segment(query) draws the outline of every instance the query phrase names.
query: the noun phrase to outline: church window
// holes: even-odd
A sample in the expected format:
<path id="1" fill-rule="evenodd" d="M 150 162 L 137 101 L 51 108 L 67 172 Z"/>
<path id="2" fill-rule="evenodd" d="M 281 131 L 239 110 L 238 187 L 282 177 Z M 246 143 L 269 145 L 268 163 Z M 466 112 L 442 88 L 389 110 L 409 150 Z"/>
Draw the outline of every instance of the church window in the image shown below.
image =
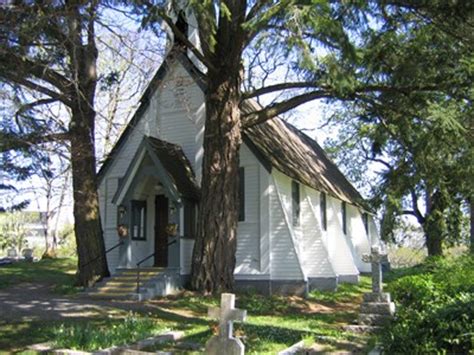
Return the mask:
<path id="1" fill-rule="evenodd" d="M 291 189 L 292 191 L 292 216 L 293 226 L 298 226 L 300 223 L 300 188 L 299 184 L 295 181 L 292 181 Z"/>
<path id="2" fill-rule="evenodd" d="M 347 211 L 346 202 L 343 201 L 341 204 L 342 225 L 342 229 L 344 234 L 347 234 Z"/>
<path id="3" fill-rule="evenodd" d="M 369 222 L 368 213 L 364 212 L 362 215 L 362 218 L 364 226 L 367 236 L 369 236 Z"/>
<path id="4" fill-rule="evenodd" d="M 238 221 L 245 221 L 245 171 L 244 167 L 240 167 L 239 170 L 239 189 L 238 194 L 239 200 Z"/>
<path id="5" fill-rule="evenodd" d="M 132 200 L 131 203 L 131 239 L 136 240 L 146 240 L 146 201 L 140 200 Z"/>
<path id="6" fill-rule="evenodd" d="M 320 197 L 320 211 L 321 223 L 323 231 L 326 231 L 327 229 L 327 207 L 326 194 L 323 192 L 321 192 Z"/>

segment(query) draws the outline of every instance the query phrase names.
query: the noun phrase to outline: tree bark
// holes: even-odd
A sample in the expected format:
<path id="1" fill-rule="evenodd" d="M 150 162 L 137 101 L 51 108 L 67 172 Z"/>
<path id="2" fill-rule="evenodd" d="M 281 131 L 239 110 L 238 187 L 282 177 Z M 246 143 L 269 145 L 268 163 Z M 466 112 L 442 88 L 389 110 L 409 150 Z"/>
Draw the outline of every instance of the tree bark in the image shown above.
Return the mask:
<path id="1" fill-rule="evenodd" d="M 474 254 L 474 197 L 472 197 L 469 199 L 470 211 L 470 252 L 473 256 Z"/>
<path id="2" fill-rule="evenodd" d="M 110 275 L 108 269 L 100 217 L 99 202 L 97 187 L 95 144 L 95 120 L 94 101 L 97 82 L 97 64 L 98 52 L 95 42 L 95 34 L 94 21 L 96 14 L 96 3 L 92 2 L 87 9 L 89 19 L 84 23 L 79 7 L 80 3 L 70 2 L 70 9 L 73 14 L 69 23 L 69 38 L 74 45 L 70 53 L 71 61 L 71 70 L 76 81 L 75 85 L 68 90 L 72 90 L 68 96 L 75 98 L 71 107 L 72 116 L 69 130 L 71 147 L 71 161 L 74 203 L 75 233 L 78 257 L 78 283 L 89 288 L 99 280 Z"/>
<path id="3" fill-rule="evenodd" d="M 90 287 L 97 281 L 109 275 L 107 263 L 105 256 L 105 246 L 101 227 L 95 165 L 94 128 L 95 113 L 91 107 L 85 108 L 83 106 L 74 110 L 72 114 L 71 143 L 71 158 L 74 204 L 75 234 L 78 257 L 78 283 L 86 287 Z"/>
<path id="4" fill-rule="evenodd" d="M 442 192 L 437 191 L 431 194 L 427 191 L 426 206 L 426 212 L 425 221 L 423 224 L 423 229 L 425 233 L 426 243 L 428 254 L 428 256 L 443 256 L 443 241 L 447 232 L 444 211 L 446 207 L 443 199 Z"/>
<path id="5" fill-rule="evenodd" d="M 205 63 L 207 67 L 207 86 L 205 95 L 206 115 L 203 147 L 204 151 L 201 188 L 201 195 L 197 236 L 193 252 L 191 287 L 205 293 L 215 293 L 233 290 L 237 243 L 239 167 L 239 152 L 242 141 L 241 134 L 242 125 L 240 108 L 241 90 L 243 71 L 241 61 L 246 35 L 243 25 L 246 13 L 247 1 L 224 1 L 227 11 L 221 11 L 217 20 L 217 29 L 212 42 L 200 41 L 204 44 L 203 49 L 206 54 Z M 210 35 L 200 30 L 200 39 Z M 210 11 L 207 15 L 215 16 L 211 5 Z"/>
<path id="6" fill-rule="evenodd" d="M 239 151 L 241 143 L 241 116 L 239 106 L 240 75 L 237 68 L 233 68 L 238 71 L 234 76 L 224 69 L 218 72 L 208 74 L 208 85 L 206 95 L 206 120 L 205 125 L 203 171 L 202 182 L 202 193 L 199 213 L 198 234 L 193 253 L 192 278 L 192 288 L 206 293 L 213 293 L 232 290 L 234 281 L 233 275 L 236 261 L 235 256 L 237 242 L 238 204 L 238 187 Z"/>

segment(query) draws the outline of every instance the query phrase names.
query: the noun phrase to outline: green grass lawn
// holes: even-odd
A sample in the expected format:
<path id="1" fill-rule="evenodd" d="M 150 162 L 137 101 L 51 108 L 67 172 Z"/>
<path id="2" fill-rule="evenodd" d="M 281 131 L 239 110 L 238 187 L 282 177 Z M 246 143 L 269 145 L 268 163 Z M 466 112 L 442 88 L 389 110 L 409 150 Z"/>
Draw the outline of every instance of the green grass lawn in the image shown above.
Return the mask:
<path id="1" fill-rule="evenodd" d="M 246 346 L 246 354 L 265 354 L 275 353 L 303 339 L 307 343 L 317 343 L 325 345 L 328 350 L 349 350 L 355 344 L 366 344 L 367 338 L 343 331 L 342 327 L 353 322 L 357 317 L 359 304 L 363 293 L 370 289 L 370 278 L 362 277 L 359 285 L 341 284 L 339 292 L 312 292 L 307 300 L 300 297 L 264 296 L 253 294 L 245 294 L 237 295 L 236 307 L 247 310 L 248 316 L 245 322 L 235 324 L 235 333 L 239 335 Z M 202 297 L 188 292 L 183 295 L 151 302 L 157 305 L 163 310 L 162 319 L 175 319 L 177 326 L 173 329 L 184 330 L 186 334 L 185 341 L 204 344 L 216 329 L 217 323 L 206 317 L 208 307 L 218 305 L 220 300 L 216 297 Z M 168 348 L 158 346 L 152 350 L 162 350 Z"/>
<path id="2" fill-rule="evenodd" d="M 26 262 L 22 261 L 0 267 L 0 288 L 10 287 L 10 286 L 26 282 L 31 283 L 49 284 L 55 286 L 59 291 L 63 290 L 66 291 L 73 287 L 77 263 L 76 259 L 68 258 L 60 258 L 56 259 L 46 259 L 36 262 Z"/>
<path id="3" fill-rule="evenodd" d="M 88 350 L 94 350 L 112 345 L 134 342 L 139 338 L 148 336 L 164 330 L 180 330 L 185 332 L 185 341 L 203 345 L 217 329 L 217 322 L 207 317 L 208 307 L 219 305 L 219 297 L 205 297 L 188 291 L 179 295 L 146 302 L 143 310 L 135 309 L 134 314 L 130 315 L 124 306 L 119 305 L 112 307 L 107 315 L 93 316 L 86 319 L 68 319 L 61 321 L 39 321 L 8 323 L 0 320 L 0 350 L 13 351 L 24 350 L 27 345 L 56 340 L 57 346 Z M 277 352 L 301 340 L 308 344 L 314 343 L 323 344 L 330 350 L 350 350 L 353 343 L 362 344 L 366 343 L 367 339 L 341 330 L 343 326 L 352 322 L 356 319 L 362 294 L 370 289 L 370 279 L 363 276 L 359 285 L 340 285 L 338 292 L 312 292 L 308 298 L 272 296 L 268 297 L 255 294 L 237 294 L 236 307 L 247 310 L 248 316 L 245 323 L 235 323 L 235 332 L 244 342 L 247 354 L 268 354 Z M 20 263 L 0 268 L 0 286 L 7 287 L 23 282 L 42 283 L 54 285 L 55 289 L 66 290 L 73 286 L 76 261 L 71 259 L 55 259 L 32 263 Z"/>

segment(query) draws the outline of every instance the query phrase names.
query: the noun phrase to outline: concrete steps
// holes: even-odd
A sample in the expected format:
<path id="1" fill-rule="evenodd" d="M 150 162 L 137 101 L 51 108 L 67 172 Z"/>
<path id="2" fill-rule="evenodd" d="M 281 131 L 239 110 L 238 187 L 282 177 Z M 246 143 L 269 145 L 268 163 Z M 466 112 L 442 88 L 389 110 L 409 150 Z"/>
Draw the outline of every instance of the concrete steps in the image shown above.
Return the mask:
<path id="1" fill-rule="evenodd" d="M 355 333 L 375 333 L 392 321 L 395 313 L 395 304 L 391 300 L 390 294 L 385 292 L 379 293 L 370 292 L 363 295 L 363 302 L 360 307 L 359 315 L 356 324 L 345 326 L 344 329 Z"/>
<path id="2" fill-rule="evenodd" d="M 363 302 L 360 307 L 360 313 L 358 319 L 359 325 L 368 326 L 372 326 L 376 327 L 385 325 L 391 321 L 395 312 L 395 304 L 391 301 L 389 293 L 367 293 L 363 295 Z"/>
<path id="3" fill-rule="evenodd" d="M 181 288 L 179 270 L 166 268 L 140 268 L 140 293 L 136 294 L 137 284 L 137 269 L 125 269 L 119 270 L 117 274 L 98 283 L 95 288 L 86 292 L 89 297 L 101 299 L 132 299 L 141 301 L 158 296 L 164 296 L 175 293 Z"/>

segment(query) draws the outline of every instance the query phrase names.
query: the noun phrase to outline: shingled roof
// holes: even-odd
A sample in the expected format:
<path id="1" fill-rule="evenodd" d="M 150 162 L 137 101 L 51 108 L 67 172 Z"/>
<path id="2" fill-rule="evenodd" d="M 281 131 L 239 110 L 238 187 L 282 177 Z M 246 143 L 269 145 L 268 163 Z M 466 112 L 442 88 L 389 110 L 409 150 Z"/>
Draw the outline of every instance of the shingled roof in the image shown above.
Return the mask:
<path id="1" fill-rule="evenodd" d="M 146 137 L 148 143 L 151 148 L 159 159 L 165 169 L 173 180 L 178 190 L 182 196 L 196 200 L 199 199 L 200 193 L 200 189 L 196 181 L 195 176 L 190 163 L 188 159 L 185 155 L 180 146 L 152 137 Z"/>
<path id="2" fill-rule="evenodd" d="M 125 192 L 129 185 L 129 181 L 135 178 L 136 171 L 135 167 L 141 163 L 139 157 L 144 152 L 148 154 L 154 165 L 156 175 L 171 195 L 178 199 L 180 195 L 191 200 L 198 200 L 200 196 L 200 189 L 196 181 L 195 176 L 190 163 L 179 145 L 174 144 L 149 136 L 144 136 L 138 148 L 136 153 L 119 185 L 112 202 L 116 203 Z"/>
<path id="3" fill-rule="evenodd" d="M 325 192 L 341 200 L 363 207 L 363 198 L 329 158 L 317 142 L 290 124 L 277 117 L 273 119 L 247 129 L 244 134 L 258 152 L 260 158 L 266 160 L 267 164 L 295 180 L 316 190 Z"/>
<path id="4" fill-rule="evenodd" d="M 368 210 L 363 198 L 329 158 L 317 142 L 290 124 L 277 117 L 244 130 L 244 141 L 269 171 L 274 168 L 305 185 L 326 193 L 343 201 L 351 203 Z M 178 59 L 201 88 L 205 90 L 203 75 L 194 65 L 185 54 L 173 52 L 173 55 L 167 58 L 147 90 L 141 106 L 107 159 L 104 163 L 99 173 L 99 180 L 103 177 L 113 158 L 120 146 L 125 142 L 126 138 L 141 117 L 148 103 L 148 99 L 157 85 L 153 84 L 162 79 L 166 73 L 173 59 Z M 167 148 L 166 144 L 176 147 L 176 145 L 159 140 L 155 138 L 148 137 L 149 141 L 160 156 L 160 158 L 175 180 L 181 192 L 185 191 L 190 192 L 192 196 L 198 196 L 194 184 L 194 176 L 192 180 L 187 174 L 187 164 L 180 158 L 181 164 L 173 164 L 173 159 L 169 159 L 172 155 L 165 152 Z M 257 103 L 253 101 L 246 101 L 243 106 L 243 112 L 250 112 L 259 108 Z M 182 173 L 183 181 L 179 180 Z"/>

